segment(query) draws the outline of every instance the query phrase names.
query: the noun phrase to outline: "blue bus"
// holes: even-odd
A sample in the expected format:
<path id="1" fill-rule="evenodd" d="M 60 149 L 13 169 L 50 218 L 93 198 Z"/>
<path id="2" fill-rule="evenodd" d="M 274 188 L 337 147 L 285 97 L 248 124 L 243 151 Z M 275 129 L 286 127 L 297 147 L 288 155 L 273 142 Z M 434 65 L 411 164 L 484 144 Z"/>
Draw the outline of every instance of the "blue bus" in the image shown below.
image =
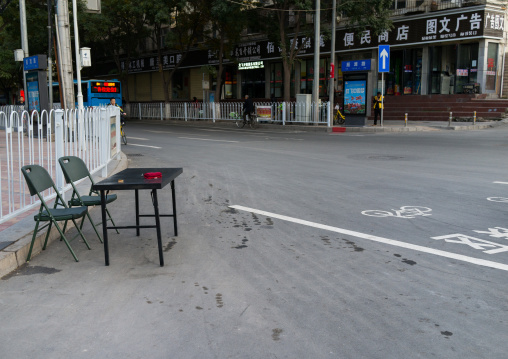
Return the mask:
<path id="1" fill-rule="evenodd" d="M 119 106 L 122 106 L 122 98 L 121 83 L 118 79 L 106 80 L 95 80 L 82 80 L 81 84 L 83 99 L 83 103 L 84 107 L 105 105 L 109 104 L 111 98 L 115 98 L 116 102 Z M 53 82 L 53 101 L 55 105 L 60 103 L 60 90 L 58 82 Z M 77 95 L 77 81 L 74 79 L 75 91 L 75 95 Z"/>

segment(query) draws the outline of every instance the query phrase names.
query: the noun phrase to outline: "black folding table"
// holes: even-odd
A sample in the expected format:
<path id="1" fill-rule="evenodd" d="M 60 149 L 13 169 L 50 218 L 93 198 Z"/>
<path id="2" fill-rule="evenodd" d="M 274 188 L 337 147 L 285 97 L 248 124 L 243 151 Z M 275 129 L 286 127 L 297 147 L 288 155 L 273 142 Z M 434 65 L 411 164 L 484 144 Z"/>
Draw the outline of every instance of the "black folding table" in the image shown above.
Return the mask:
<path id="1" fill-rule="evenodd" d="M 182 168 L 128 168 L 112 176 L 97 183 L 93 186 L 94 190 L 100 191 L 101 199 L 101 205 L 105 259 L 106 266 L 109 266 L 109 251 L 107 229 L 136 229 L 136 235 L 139 236 L 141 228 L 156 228 L 159 253 L 160 266 L 164 266 L 163 251 L 162 246 L 160 222 L 160 217 L 173 217 L 175 236 L 178 236 L 176 204 L 175 195 L 175 186 L 174 179 L 184 172 Z M 135 190 L 135 202 L 136 226 L 107 226 L 106 217 L 106 192 L 112 190 Z M 160 214 L 158 205 L 157 192 L 158 189 L 162 189 L 169 183 L 171 184 L 172 196 L 173 214 Z M 139 190 L 151 190 L 152 201 L 154 208 L 154 214 L 139 214 Z M 140 217 L 155 217 L 155 225 L 140 225 Z M 148 172 L 161 172 L 161 178 L 153 179 L 145 179 L 143 174 Z"/>

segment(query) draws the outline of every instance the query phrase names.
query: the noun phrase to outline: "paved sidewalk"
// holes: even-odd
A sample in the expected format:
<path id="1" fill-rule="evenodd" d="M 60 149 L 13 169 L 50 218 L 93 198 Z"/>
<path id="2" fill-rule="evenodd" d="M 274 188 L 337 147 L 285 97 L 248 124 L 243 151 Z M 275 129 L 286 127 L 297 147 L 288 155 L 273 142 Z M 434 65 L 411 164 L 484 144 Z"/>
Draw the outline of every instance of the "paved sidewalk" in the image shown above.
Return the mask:
<path id="1" fill-rule="evenodd" d="M 6 223 L 9 225 L 0 227 L 0 278 L 6 275 L 25 263 L 32 237 L 35 224 L 33 215 L 38 212 L 38 208 L 27 212 Z M 121 152 L 120 158 L 112 161 L 108 166 L 108 176 L 120 171 L 127 167 L 127 157 Z M 39 254 L 42 249 L 42 245 L 47 231 L 43 231 L 37 236 L 32 253 L 32 258 Z M 48 243 L 49 244 L 59 237 L 58 233 L 53 226 Z M 90 187 L 89 181 L 85 181 L 78 186 L 79 190 L 87 191 Z M 100 171 L 93 176 L 95 181 L 101 180 Z M 68 229 L 71 229 L 75 226 L 69 222 Z M 67 198 L 73 192 L 66 192 Z M 93 211 L 99 211 L 99 208 L 89 209 Z"/>

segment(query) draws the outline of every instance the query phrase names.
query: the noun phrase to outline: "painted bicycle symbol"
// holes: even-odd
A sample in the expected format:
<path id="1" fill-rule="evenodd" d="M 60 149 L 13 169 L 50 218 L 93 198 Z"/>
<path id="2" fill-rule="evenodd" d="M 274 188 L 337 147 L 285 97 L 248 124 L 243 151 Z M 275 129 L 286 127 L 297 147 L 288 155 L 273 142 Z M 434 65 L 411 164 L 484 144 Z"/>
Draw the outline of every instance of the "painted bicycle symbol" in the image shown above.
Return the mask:
<path id="1" fill-rule="evenodd" d="M 489 201 L 504 203 L 508 203 L 508 198 L 502 197 L 490 197 L 486 199 Z"/>
<path id="2" fill-rule="evenodd" d="M 395 217 L 399 218 L 412 219 L 418 216 L 430 216 L 432 209 L 427 207 L 411 206 L 404 206 L 397 210 L 393 209 L 391 211 L 377 210 L 368 210 L 360 212 L 364 215 L 375 217 Z"/>

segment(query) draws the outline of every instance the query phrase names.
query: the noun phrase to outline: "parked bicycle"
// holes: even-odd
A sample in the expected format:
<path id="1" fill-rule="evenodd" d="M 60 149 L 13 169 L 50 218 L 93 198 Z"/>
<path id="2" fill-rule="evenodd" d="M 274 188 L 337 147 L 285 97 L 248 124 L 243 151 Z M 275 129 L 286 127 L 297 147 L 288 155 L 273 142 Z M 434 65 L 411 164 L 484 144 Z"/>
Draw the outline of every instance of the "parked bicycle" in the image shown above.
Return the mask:
<path id="1" fill-rule="evenodd" d="M 335 113 L 333 120 L 333 124 L 336 125 L 343 125 L 345 122 L 345 117 L 341 112 L 339 107 Z"/>
<path id="2" fill-rule="evenodd" d="M 235 122 L 238 128 L 243 128 L 247 123 L 253 129 L 258 127 L 259 126 L 259 122 L 257 118 L 257 115 L 253 113 L 253 114 L 246 116 L 246 119 L 244 120 L 242 115 L 236 112 L 230 112 L 230 117 L 235 120 Z"/>

